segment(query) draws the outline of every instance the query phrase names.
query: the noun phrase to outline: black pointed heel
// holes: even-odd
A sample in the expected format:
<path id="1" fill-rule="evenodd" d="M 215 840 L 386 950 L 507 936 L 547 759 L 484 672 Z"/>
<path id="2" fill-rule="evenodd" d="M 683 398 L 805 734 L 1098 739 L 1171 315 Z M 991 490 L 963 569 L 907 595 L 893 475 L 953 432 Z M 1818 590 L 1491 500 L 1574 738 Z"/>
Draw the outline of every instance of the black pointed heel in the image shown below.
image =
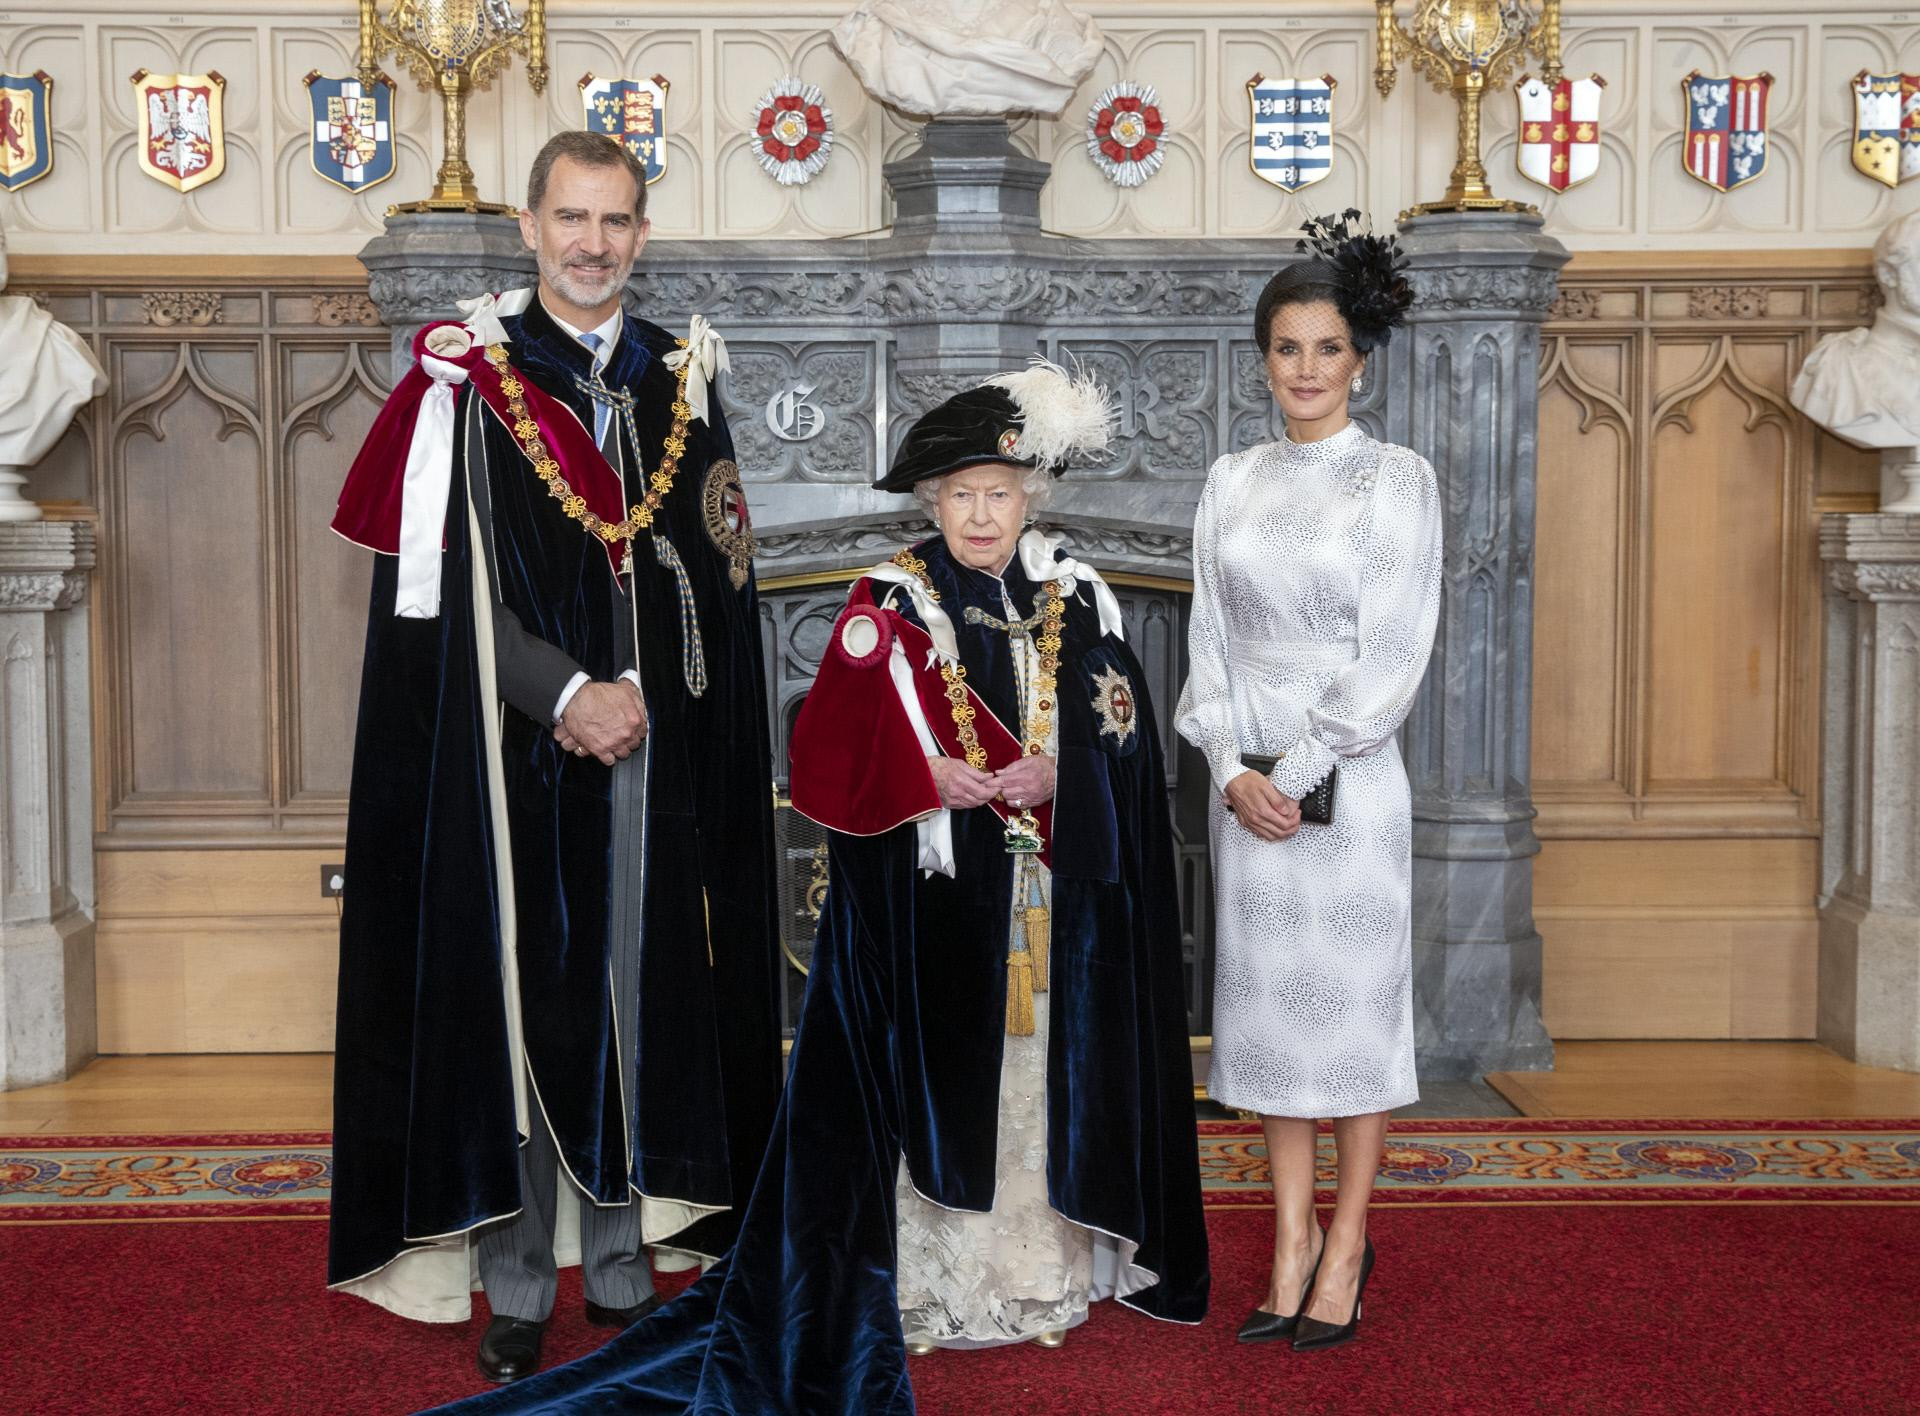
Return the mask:
<path id="1" fill-rule="evenodd" d="M 1299 1302 L 1293 1314 L 1283 1316 L 1256 1307 L 1236 1332 L 1236 1341 L 1243 1344 L 1258 1344 L 1292 1337 L 1300 1320 L 1325 1250 L 1324 1236 L 1321 1249 L 1303 1285 Z"/>
<path id="2" fill-rule="evenodd" d="M 1346 1344 L 1354 1339 L 1360 1322 L 1364 1290 L 1375 1263 L 1374 1249 L 1369 1238 L 1365 1245 L 1352 1316 L 1344 1324 L 1332 1324 L 1305 1316 L 1303 1305 L 1292 1344 L 1294 1352 L 1320 1351 Z"/>

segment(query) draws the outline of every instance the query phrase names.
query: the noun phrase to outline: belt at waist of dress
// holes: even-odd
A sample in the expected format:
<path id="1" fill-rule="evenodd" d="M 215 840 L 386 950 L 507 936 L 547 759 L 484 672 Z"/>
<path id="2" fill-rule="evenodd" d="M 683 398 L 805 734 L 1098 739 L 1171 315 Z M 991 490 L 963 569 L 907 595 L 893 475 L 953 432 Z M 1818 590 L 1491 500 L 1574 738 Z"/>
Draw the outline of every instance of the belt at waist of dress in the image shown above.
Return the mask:
<path id="1" fill-rule="evenodd" d="M 1357 640 L 1348 639 L 1329 641 L 1265 642 L 1242 642 L 1229 644 L 1227 656 L 1230 667 L 1276 676 L 1296 676 L 1339 669 L 1359 658 Z"/>

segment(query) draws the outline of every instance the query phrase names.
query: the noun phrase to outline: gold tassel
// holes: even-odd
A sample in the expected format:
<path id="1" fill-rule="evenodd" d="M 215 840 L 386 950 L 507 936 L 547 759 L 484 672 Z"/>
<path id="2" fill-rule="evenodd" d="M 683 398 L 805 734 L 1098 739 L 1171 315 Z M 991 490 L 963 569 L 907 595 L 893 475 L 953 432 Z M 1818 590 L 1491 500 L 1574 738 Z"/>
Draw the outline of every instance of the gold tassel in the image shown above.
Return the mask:
<path id="1" fill-rule="evenodd" d="M 1009 953 L 1006 1013 L 1006 1032 L 1015 1036 L 1032 1036 L 1035 1032 L 1035 1021 L 1033 995 L 1033 968 L 1030 954 L 1024 950 Z"/>
<path id="2" fill-rule="evenodd" d="M 1033 993 L 1038 994 L 1048 992 L 1049 979 L 1050 914 L 1046 905 L 1030 905 L 1025 907 L 1024 929 L 1031 965 Z"/>

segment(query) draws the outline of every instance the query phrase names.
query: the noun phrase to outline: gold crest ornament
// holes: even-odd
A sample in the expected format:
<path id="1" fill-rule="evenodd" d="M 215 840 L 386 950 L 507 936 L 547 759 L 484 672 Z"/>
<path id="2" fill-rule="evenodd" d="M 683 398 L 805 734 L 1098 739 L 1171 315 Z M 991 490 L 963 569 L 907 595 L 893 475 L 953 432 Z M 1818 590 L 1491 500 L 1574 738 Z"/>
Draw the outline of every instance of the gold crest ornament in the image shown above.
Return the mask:
<path id="1" fill-rule="evenodd" d="M 1563 78 L 1560 18 L 1561 0 L 1414 0 L 1412 29 L 1401 26 L 1394 13 L 1395 0 L 1376 0 L 1376 85 L 1384 100 L 1396 85 L 1398 61 L 1408 57 L 1438 91 L 1451 93 L 1456 103 L 1456 160 L 1442 200 L 1412 206 L 1406 215 L 1482 210 L 1533 211 L 1531 205 L 1494 197 L 1481 155 L 1481 109 L 1485 92 L 1502 86 L 1529 50 L 1541 59 L 1545 86 L 1557 86 Z"/>
<path id="2" fill-rule="evenodd" d="M 141 68 L 130 77 L 136 91 L 138 165 L 145 174 L 183 194 L 216 180 L 225 169 L 223 98 L 226 81 L 219 73 L 155 75 Z"/>
<path id="3" fill-rule="evenodd" d="M 730 581 L 736 590 L 744 588 L 751 573 L 751 562 L 756 546 L 747 502 L 737 465 L 732 459 L 717 459 L 710 464 L 705 477 L 702 496 L 703 518 L 709 539 L 728 561 Z"/>
<path id="4" fill-rule="evenodd" d="M 425 200 L 400 204 L 392 212 L 460 211 L 470 213 L 506 214 L 514 207 L 481 201 L 466 154 L 466 108 L 472 92 L 490 87 L 516 51 L 526 59 L 529 84 L 535 93 L 543 93 L 547 79 L 545 0 L 525 0 L 524 14 L 516 14 L 511 0 L 387 0 L 387 16 L 378 14 L 380 0 L 358 0 L 359 32 L 357 75 L 364 92 L 372 93 L 380 81 L 379 60 L 390 51 L 398 57 L 422 87 L 441 93 L 444 155 L 432 194 Z"/>
<path id="5" fill-rule="evenodd" d="M 1125 744 L 1137 729 L 1137 709 L 1134 691 L 1128 678 L 1110 666 L 1094 678 L 1095 694 L 1092 702 L 1101 719 L 1101 733 L 1113 735 L 1120 744 Z"/>
<path id="6" fill-rule="evenodd" d="M 1019 439 L 1019 432 L 1015 429 L 1006 429 L 1000 436 L 998 440 L 998 448 L 1003 456 L 1012 456 Z"/>

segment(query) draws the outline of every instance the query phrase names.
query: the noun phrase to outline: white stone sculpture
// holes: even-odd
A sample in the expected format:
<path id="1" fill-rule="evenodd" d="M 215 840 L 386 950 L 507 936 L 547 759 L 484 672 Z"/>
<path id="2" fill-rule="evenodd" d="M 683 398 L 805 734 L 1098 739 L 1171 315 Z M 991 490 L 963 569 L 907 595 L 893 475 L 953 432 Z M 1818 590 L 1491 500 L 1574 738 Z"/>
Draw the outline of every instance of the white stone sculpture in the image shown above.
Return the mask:
<path id="1" fill-rule="evenodd" d="M 1095 23 L 1060 0 L 864 0 L 832 30 L 832 40 L 872 95 L 907 112 L 930 116 L 1002 117 L 1017 113 L 1058 114 L 1092 68 L 1101 51 L 1101 32 Z"/>
<path id="2" fill-rule="evenodd" d="M 86 342 L 27 297 L 0 295 L 0 387 L 7 395 L 0 399 L 0 523 L 40 520 L 41 508 L 24 496 L 25 469 L 40 461 L 64 433 L 80 408 L 107 388 L 107 377 Z M 7 264 L 4 234 L 0 232 L 0 292 L 7 286 Z"/>
<path id="3" fill-rule="evenodd" d="M 1875 244 L 1873 268 L 1885 301 L 1871 326 L 1828 336 L 1808 355 L 1789 394 L 1795 407 L 1838 436 L 1858 446 L 1882 450 L 1882 512 L 1920 513 L 1920 211 L 1889 223 Z"/>

